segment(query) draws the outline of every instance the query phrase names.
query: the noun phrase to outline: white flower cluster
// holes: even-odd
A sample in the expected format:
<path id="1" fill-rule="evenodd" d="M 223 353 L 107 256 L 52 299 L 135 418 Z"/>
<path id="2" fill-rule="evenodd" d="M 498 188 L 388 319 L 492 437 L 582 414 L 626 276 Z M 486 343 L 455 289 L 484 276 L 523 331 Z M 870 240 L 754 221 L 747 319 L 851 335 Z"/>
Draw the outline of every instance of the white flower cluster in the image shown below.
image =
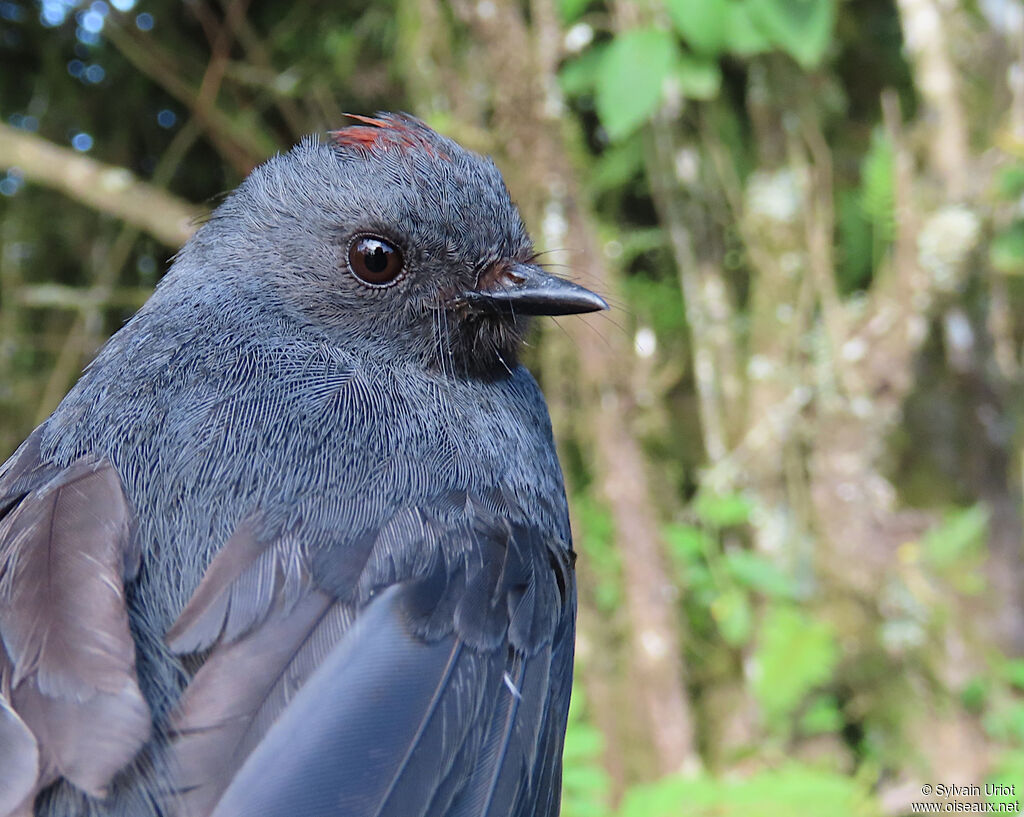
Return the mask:
<path id="1" fill-rule="evenodd" d="M 962 205 L 950 205 L 939 210 L 927 218 L 918 235 L 917 244 L 919 265 L 931 276 L 939 290 L 950 292 L 956 289 L 960 278 L 961 269 L 967 257 L 976 245 L 980 235 L 980 222 L 977 215 Z"/>
<path id="2" fill-rule="evenodd" d="M 746 208 L 749 216 L 786 224 L 795 222 L 804 205 L 804 194 L 803 185 L 798 173 L 788 169 L 783 169 L 775 172 L 757 171 L 750 176 L 746 190 Z"/>

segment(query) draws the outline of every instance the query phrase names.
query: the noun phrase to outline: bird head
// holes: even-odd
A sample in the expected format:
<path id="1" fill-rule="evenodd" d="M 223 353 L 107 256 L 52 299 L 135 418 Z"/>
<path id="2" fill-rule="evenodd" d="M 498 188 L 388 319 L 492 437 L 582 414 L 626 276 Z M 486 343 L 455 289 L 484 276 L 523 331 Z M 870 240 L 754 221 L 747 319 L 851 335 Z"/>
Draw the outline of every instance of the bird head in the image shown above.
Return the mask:
<path id="1" fill-rule="evenodd" d="M 494 163 L 441 136 L 413 117 L 381 113 L 374 118 L 352 117 L 359 123 L 328 134 L 327 141 L 310 138 L 258 168 L 213 216 L 199 243 L 248 266 L 244 273 L 265 278 L 287 313 L 349 347 L 354 344 L 412 358 L 426 366 L 454 374 L 498 377 L 512 370 L 530 316 L 588 312 L 608 308 L 600 296 L 542 269 L 521 218 Z"/>

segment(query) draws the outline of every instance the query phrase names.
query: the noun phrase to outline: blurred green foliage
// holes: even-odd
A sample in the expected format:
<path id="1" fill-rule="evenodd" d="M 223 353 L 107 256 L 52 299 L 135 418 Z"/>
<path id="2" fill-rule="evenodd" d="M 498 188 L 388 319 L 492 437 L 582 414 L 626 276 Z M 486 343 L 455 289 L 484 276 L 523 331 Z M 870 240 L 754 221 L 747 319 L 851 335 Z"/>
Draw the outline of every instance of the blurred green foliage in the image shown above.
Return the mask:
<path id="1" fill-rule="evenodd" d="M 660 104 L 663 84 L 679 58 L 675 42 L 669 33 L 659 28 L 634 29 L 616 37 L 603 53 L 596 78 L 596 104 L 598 113 L 612 139 L 628 135 L 647 119 Z"/>
<path id="2" fill-rule="evenodd" d="M 790 718 L 810 691 L 827 682 L 831 677 L 839 656 L 835 635 L 827 622 L 812 619 L 798 609 L 790 606 L 779 606 L 771 610 L 761 623 L 757 648 L 753 656 L 755 666 L 753 687 L 765 719 L 770 723 L 781 723 Z"/>
<path id="3" fill-rule="evenodd" d="M 667 778 L 656 783 L 636 787 L 625 798 L 621 813 L 622 817 L 806 817 L 810 815 L 830 815 L 834 817 L 875 817 L 881 813 L 872 802 L 867 787 L 859 780 L 797 764 L 788 764 L 775 770 L 763 772 L 744 779 L 724 780 L 703 776 L 693 779 Z"/>
<path id="4" fill-rule="evenodd" d="M 871 268 L 877 268 L 888 251 L 895 233 L 893 148 L 887 137 L 879 127 L 872 131 L 871 143 L 862 163 L 859 202 L 861 210 L 871 230 Z"/>
<path id="5" fill-rule="evenodd" d="M 990 247 L 990 262 L 995 269 L 1004 274 L 1017 275 L 1024 275 L 1024 217 L 1018 215 L 995 236 Z M 998 178 L 996 188 L 996 196 L 1003 201 L 1011 203 L 1024 196 L 1024 163 L 1019 163 L 1003 169 Z"/>
<path id="6" fill-rule="evenodd" d="M 597 607 L 603 612 L 610 613 L 622 605 L 621 553 L 615 546 L 611 516 L 591 494 L 578 494 L 572 500 L 579 521 L 575 535 L 577 548 L 587 561 L 587 568 L 593 575 L 592 586 Z"/>
<path id="7" fill-rule="evenodd" d="M 610 43 L 599 43 L 562 68 L 562 87 L 568 94 L 587 90 L 591 76 L 596 87 L 596 110 L 609 136 L 616 141 L 634 132 L 659 108 L 665 83 L 670 80 L 685 98 L 708 101 L 718 95 L 723 80 L 718 60 L 724 56 L 749 57 L 776 49 L 791 56 L 805 68 L 813 68 L 821 61 L 831 41 L 835 15 L 835 0 L 667 0 L 666 5 L 675 32 L 652 26 L 632 29 L 615 37 Z M 572 20 L 586 7 L 586 3 L 562 2 L 561 7 L 566 20 Z"/>
<path id="8" fill-rule="evenodd" d="M 566 817 L 611 817 L 612 811 L 610 806 L 611 788 L 610 778 L 602 763 L 603 735 L 585 716 L 586 703 L 581 685 L 576 684 L 573 689 L 563 759 L 563 787 L 562 814 Z"/>

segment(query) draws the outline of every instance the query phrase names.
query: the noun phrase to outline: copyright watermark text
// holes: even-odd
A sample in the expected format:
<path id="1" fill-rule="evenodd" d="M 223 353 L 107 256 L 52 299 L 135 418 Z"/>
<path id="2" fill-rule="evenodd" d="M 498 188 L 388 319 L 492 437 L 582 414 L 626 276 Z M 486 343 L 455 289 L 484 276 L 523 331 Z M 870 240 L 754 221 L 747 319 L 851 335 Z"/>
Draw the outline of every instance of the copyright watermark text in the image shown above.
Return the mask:
<path id="1" fill-rule="evenodd" d="M 923 784 L 920 791 L 924 797 L 938 798 L 929 802 L 911 802 L 911 813 L 967 813 L 990 814 L 1021 814 L 1020 800 L 997 802 L 991 802 L 973 798 L 993 797 L 1008 798 L 1017 796 L 1015 784 L 1001 784 L 990 783 L 983 785 Z"/>

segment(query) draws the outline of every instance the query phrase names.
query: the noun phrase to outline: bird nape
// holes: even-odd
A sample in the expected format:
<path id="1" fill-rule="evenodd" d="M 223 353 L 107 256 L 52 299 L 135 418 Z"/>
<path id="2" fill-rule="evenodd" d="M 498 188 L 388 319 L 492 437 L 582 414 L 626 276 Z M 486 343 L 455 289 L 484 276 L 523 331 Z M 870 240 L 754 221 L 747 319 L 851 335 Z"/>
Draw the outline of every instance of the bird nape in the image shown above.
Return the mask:
<path id="1" fill-rule="evenodd" d="M 107 344 L 56 410 L 0 469 L 0 817 L 248 817 L 554 815 L 559 811 L 562 748 L 571 686 L 576 592 L 565 494 L 544 399 L 516 354 L 530 316 L 578 313 L 607 308 L 600 296 L 540 269 L 528 235 L 494 164 L 404 115 L 380 114 L 274 157 L 253 172 L 185 246 L 149 301 Z"/>

